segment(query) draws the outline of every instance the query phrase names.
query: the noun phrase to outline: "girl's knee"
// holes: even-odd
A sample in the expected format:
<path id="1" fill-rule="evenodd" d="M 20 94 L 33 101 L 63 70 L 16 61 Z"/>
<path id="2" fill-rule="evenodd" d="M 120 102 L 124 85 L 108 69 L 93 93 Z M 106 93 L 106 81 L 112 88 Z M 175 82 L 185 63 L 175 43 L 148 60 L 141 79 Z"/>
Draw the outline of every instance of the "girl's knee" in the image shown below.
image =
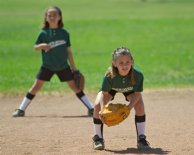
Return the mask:
<path id="1" fill-rule="evenodd" d="M 81 91 L 82 90 L 78 89 L 74 81 L 72 80 L 73 81 L 69 81 L 67 82 L 69 87 L 73 92 L 77 93 Z"/>
<path id="2" fill-rule="evenodd" d="M 95 104 L 94 107 L 94 116 L 95 118 L 99 118 L 99 113 L 101 109 L 100 104 Z"/>
<path id="3" fill-rule="evenodd" d="M 101 110 L 100 105 L 101 104 L 95 104 L 94 106 L 94 110 L 99 111 Z"/>
<path id="4" fill-rule="evenodd" d="M 36 94 L 42 87 L 44 83 L 44 81 L 40 80 L 36 80 L 33 85 L 30 89 L 29 92 L 33 94 Z"/>
<path id="5" fill-rule="evenodd" d="M 145 113 L 144 104 L 143 102 L 138 102 L 135 106 L 134 108 L 137 115 L 138 114 L 144 114 Z"/>

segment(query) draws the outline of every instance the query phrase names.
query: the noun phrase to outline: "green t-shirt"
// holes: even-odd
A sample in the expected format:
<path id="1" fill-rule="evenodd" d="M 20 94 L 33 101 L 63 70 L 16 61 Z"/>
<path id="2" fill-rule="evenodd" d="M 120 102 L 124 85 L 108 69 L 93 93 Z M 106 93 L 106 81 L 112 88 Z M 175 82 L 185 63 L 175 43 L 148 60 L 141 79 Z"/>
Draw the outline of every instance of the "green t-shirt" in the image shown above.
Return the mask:
<path id="1" fill-rule="evenodd" d="M 135 84 L 133 85 L 130 79 L 129 75 L 124 76 L 118 75 L 117 74 L 114 78 L 105 76 L 103 79 L 101 90 L 107 92 L 109 92 L 111 90 L 115 90 L 115 91 L 120 93 L 133 92 L 142 92 L 143 90 L 143 78 L 144 80 L 143 74 L 139 71 L 137 69 L 133 68 L 135 80 Z"/>
<path id="2" fill-rule="evenodd" d="M 36 45 L 42 43 L 46 43 L 50 45 L 51 47 L 51 49 L 47 52 L 46 53 L 43 49 L 42 52 L 42 66 L 49 69 L 53 71 L 59 71 L 69 67 L 67 60 L 68 58 L 68 54 L 67 49 L 71 44 L 70 45 L 70 40 L 69 33 L 65 30 L 61 28 L 54 29 L 46 28 L 48 29 L 43 29 L 39 34 L 37 39 L 35 43 Z"/>

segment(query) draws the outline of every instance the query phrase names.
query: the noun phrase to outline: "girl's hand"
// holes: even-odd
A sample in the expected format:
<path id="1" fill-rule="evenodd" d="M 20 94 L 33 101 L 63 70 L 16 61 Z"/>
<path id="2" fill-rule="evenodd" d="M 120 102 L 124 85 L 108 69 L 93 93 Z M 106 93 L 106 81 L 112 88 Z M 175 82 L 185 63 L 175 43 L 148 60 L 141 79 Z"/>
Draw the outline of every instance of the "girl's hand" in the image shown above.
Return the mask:
<path id="1" fill-rule="evenodd" d="M 48 52 L 50 49 L 50 45 L 45 43 L 41 43 L 43 44 L 40 44 L 40 48 L 46 52 Z"/>

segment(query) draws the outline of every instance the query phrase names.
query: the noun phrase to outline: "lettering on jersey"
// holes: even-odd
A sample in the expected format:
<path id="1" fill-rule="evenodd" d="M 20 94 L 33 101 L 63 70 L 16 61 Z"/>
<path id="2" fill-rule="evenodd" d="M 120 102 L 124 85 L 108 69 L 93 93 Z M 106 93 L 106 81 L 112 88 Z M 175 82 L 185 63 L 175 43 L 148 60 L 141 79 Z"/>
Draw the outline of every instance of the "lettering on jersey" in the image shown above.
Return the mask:
<path id="1" fill-rule="evenodd" d="M 66 44 L 66 41 L 62 40 L 57 40 L 59 41 L 54 41 L 49 43 L 50 47 L 50 49 L 54 48 L 61 45 Z"/>
<path id="2" fill-rule="evenodd" d="M 132 85 L 131 87 L 123 88 L 111 88 L 114 90 L 121 93 L 128 92 L 133 90 L 133 89 Z"/>

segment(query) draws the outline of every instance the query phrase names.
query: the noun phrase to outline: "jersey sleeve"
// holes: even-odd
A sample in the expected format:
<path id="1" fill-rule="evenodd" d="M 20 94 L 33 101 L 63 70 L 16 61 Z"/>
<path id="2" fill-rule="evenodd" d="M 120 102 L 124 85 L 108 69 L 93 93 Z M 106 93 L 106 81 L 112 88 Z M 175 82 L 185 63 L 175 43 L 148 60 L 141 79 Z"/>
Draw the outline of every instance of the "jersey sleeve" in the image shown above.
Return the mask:
<path id="1" fill-rule="evenodd" d="M 42 30 L 38 35 L 38 36 L 35 42 L 35 45 L 42 43 L 45 43 L 44 36 L 44 34 Z"/>
<path id="2" fill-rule="evenodd" d="M 67 31 L 67 47 L 70 47 L 71 45 L 70 39 L 70 35 Z"/>
<path id="3" fill-rule="evenodd" d="M 112 88 L 111 82 L 109 78 L 105 76 L 103 79 L 103 80 L 101 88 L 102 91 L 109 92 Z"/>
<path id="4" fill-rule="evenodd" d="M 137 92 L 142 92 L 143 90 L 143 85 L 144 77 L 142 73 L 139 73 L 136 80 L 136 84 L 134 88 L 134 91 Z"/>

